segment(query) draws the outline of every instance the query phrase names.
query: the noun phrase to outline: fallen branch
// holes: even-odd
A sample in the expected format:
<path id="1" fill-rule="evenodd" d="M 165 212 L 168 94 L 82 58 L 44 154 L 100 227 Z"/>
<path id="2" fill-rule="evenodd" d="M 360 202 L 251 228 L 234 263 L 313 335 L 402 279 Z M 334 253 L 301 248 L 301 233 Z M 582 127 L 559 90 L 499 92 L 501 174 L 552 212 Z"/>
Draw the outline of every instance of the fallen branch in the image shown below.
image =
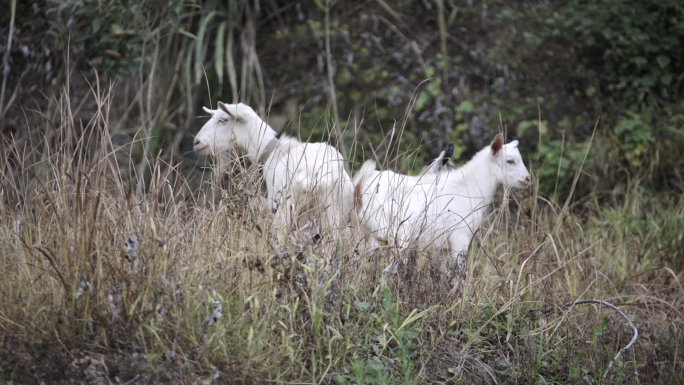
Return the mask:
<path id="1" fill-rule="evenodd" d="M 615 306 L 607 302 L 599 300 L 593 299 L 586 300 L 582 300 L 564 303 L 559 305 L 561 307 L 571 307 L 575 305 L 583 304 L 587 304 L 591 303 L 603 305 L 608 307 L 615 311 L 622 316 L 633 330 L 634 331 L 634 335 L 630 342 L 624 347 L 620 349 L 608 366 L 607 370 L 603 373 L 603 379 L 606 378 L 608 373 L 614 364 L 624 351 L 628 349 L 636 342 L 638 335 L 638 330 L 625 313 L 624 313 Z"/>

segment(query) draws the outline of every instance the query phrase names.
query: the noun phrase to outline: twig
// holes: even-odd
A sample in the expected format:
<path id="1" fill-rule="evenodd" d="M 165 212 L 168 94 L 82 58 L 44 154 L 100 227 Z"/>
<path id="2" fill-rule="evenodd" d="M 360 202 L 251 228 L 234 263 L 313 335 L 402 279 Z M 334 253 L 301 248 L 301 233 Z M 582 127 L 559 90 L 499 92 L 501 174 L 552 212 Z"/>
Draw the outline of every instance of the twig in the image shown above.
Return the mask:
<path id="1" fill-rule="evenodd" d="M 148 121 L 146 122 L 145 141 L 142 158 L 137 170 L 138 176 L 137 186 L 135 195 L 136 203 L 140 203 L 144 187 L 144 181 L 145 171 L 148 164 L 147 155 L 149 151 L 152 138 L 151 137 L 153 126 L 155 123 L 151 111 L 151 101 L 154 82 L 154 77 L 159 51 L 159 41 L 160 37 L 155 38 L 155 49 L 152 66 L 150 72 L 148 83 L 147 108 Z M 139 103 L 142 105 L 142 95 Z"/>
<path id="2" fill-rule="evenodd" d="M 16 99 L 18 95 L 21 84 L 21 82 L 26 75 L 27 75 L 31 68 L 27 68 L 20 76 L 16 86 L 7 103 L 2 111 L 0 111 L 0 117 L 4 117 L 5 115 L 13 104 Z"/>
<path id="3" fill-rule="evenodd" d="M 379 5 L 384 9 L 399 23 L 408 31 L 409 31 L 414 38 L 415 39 L 419 38 L 401 18 L 399 14 L 392 9 L 384 0 L 376 0 Z"/>
<path id="4" fill-rule="evenodd" d="M 380 15 L 376 15 L 377 18 L 384 23 L 393 31 L 411 45 L 411 49 L 412 49 L 426 77 L 427 78 L 431 78 L 424 60 L 420 51 L 420 49 L 416 41 L 408 38 L 393 24 L 388 20 Z"/>
<path id="5" fill-rule="evenodd" d="M 603 305 L 608 307 L 615 311 L 622 316 L 633 330 L 634 331 L 634 335 L 630 342 L 626 346 L 619 350 L 612 360 L 609 364 L 607 369 L 602 376 L 604 380 L 608 373 L 614 364 L 624 351 L 628 349 L 636 342 L 638 335 L 638 330 L 625 313 L 624 313 L 615 306 L 607 302 L 599 300 L 593 299 L 589 299 L 587 300 L 583 300 L 564 303 L 558 306 L 565 307 L 570 307 L 576 305 L 583 304 L 587 304 L 591 303 Z"/>
<path id="6" fill-rule="evenodd" d="M 288 4 L 281 7 L 277 9 L 259 22 L 258 27 L 260 28 L 267 24 L 268 21 L 277 16 L 278 16 L 289 9 L 297 4 L 297 2 L 292 2 Z"/>
<path id="7" fill-rule="evenodd" d="M 325 36 L 326 56 L 328 77 L 330 100 L 333 109 L 334 119 L 334 126 L 336 131 L 339 149 L 342 155 L 345 160 L 344 167 L 348 171 L 347 158 L 347 149 L 342 136 L 342 132 L 337 103 L 335 91 L 335 86 L 333 76 L 330 42 L 329 14 L 330 4 L 330 0 L 326 0 L 325 7 Z"/>
<path id="8" fill-rule="evenodd" d="M 578 171 L 576 173 L 569 194 L 553 229 L 552 233 L 555 233 L 562 221 L 564 217 L 571 200 L 577 184 L 579 177 L 582 172 L 583 166 L 587 158 L 589 152 L 593 143 L 597 127 L 598 127 L 599 120 L 598 118 L 593 129 L 591 138 L 583 159 Z"/>
<path id="9" fill-rule="evenodd" d="M 12 44 L 14 27 L 16 11 L 16 0 L 12 0 L 11 7 L 11 17 L 8 35 L 8 42 L 5 53 L 3 59 L 3 77 L 2 88 L 0 94 L 0 121 L 4 118 L 4 103 L 7 80 L 10 73 L 9 58 Z"/>
<path id="10" fill-rule="evenodd" d="M 32 135 L 33 135 L 39 132 L 43 129 L 42 125 L 32 130 L 27 134 L 16 140 L 12 141 L 12 142 L 9 146 L 4 148 L 4 153 L 7 153 L 13 150 L 15 147 L 20 146 Z"/>
<path id="11" fill-rule="evenodd" d="M 13 150 L 16 147 L 20 146 L 33 135 L 36 134 L 42 130 L 44 126 L 40 126 L 35 128 L 20 138 L 12 142 L 9 146 L 4 148 L 4 152 L 6 153 Z M 88 99 L 88 93 L 81 101 L 76 109 L 71 115 L 73 116 L 77 116 Z M 53 127 L 55 131 L 59 132 L 66 126 L 68 122 L 64 121 L 56 128 Z M 8 103 L 6 108 L 7 110 L 13 101 L 14 95 Z M 38 111 L 28 110 L 29 111 L 41 114 L 43 114 Z M 46 120 L 48 118 L 45 116 Z M 16 94 L 16 88 L 15 91 Z"/>
<path id="12" fill-rule="evenodd" d="M 59 337 L 57 333 L 56 329 L 54 329 L 55 334 L 57 338 L 57 339 L 61 345 L 69 355 L 74 361 L 78 360 L 76 358 L 69 350 L 64 344 Z"/>
<path id="13" fill-rule="evenodd" d="M 443 76 L 442 80 L 445 85 L 448 83 L 448 72 L 449 68 L 448 63 L 447 49 L 446 34 L 446 28 L 444 4 L 444 0 L 437 0 L 438 12 L 438 24 L 440 32 L 440 38 L 441 42 L 440 46 L 442 55 L 443 55 L 442 59 L 444 64 L 443 71 Z"/>

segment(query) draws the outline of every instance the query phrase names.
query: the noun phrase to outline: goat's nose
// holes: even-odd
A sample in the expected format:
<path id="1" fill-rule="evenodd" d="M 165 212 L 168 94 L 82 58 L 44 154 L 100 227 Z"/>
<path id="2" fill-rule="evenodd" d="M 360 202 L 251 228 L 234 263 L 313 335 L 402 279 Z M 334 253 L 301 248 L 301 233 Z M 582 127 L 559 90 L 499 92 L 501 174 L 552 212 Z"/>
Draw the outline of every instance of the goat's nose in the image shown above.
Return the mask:
<path id="1" fill-rule="evenodd" d="M 530 175 L 526 176 L 526 181 L 529 182 L 530 182 L 530 176 L 528 176 Z"/>
<path id="2" fill-rule="evenodd" d="M 194 146 L 197 147 L 201 144 L 201 141 L 199 139 L 195 139 L 194 142 Z"/>

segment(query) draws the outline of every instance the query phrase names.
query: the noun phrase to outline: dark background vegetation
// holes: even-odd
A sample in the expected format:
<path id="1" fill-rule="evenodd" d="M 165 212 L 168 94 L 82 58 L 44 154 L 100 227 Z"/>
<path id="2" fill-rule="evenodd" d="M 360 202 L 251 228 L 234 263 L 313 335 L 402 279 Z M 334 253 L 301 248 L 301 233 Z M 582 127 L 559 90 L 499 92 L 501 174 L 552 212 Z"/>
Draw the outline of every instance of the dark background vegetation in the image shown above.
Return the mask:
<path id="1" fill-rule="evenodd" d="M 598 124 L 594 150 L 585 169 L 590 176 L 579 181 L 579 192 L 598 192 L 600 201 L 615 199 L 628 181 L 640 180 L 654 192 L 682 193 L 682 153 L 684 139 L 681 95 L 684 82 L 684 6 L 678 1 L 494 1 L 410 0 L 390 1 L 333 1 L 330 5 L 331 54 L 338 108 L 346 146 L 356 150 L 350 156 L 360 162 L 373 148 L 382 159 L 386 150 L 381 143 L 394 125 L 406 127 L 401 142 L 402 150 L 422 148 L 396 168 L 414 172 L 449 142 L 456 144 L 455 159 L 463 162 L 490 140 L 502 122 L 510 138 L 520 139 L 525 153 L 541 152 L 540 179 L 542 193 L 566 195 L 597 120 Z M 202 123 L 200 107 L 241 100 L 263 113 L 269 109 L 273 127 L 302 137 L 320 140 L 332 118 L 326 68 L 324 1 L 180 1 L 69 0 L 18 2 L 12 47 L 6 56 L 2 134 L 7 138 L 28 135 L 27 120 L 38 119 L 29 110 L 45 110 L 46 104 L 55 103 L 67 71 L 74 88 L 95 80 L 95 68 L 107 84 L 117 84 L 112 116 L 118 130 L 112 133 L 123 143 L 139 128 L 151 129 L 153 153 L 163 148 L 169 157 L 191 157 L 190 138 Z M 0 14 L 2 48 L 6 48 L 11 12 Z M 86 115 L 96 102 L 87 99 L 79 112 Z M 416 98 L 414 107 L 406 114 L 412 96 Z M 141 81 L 153 83 L 149 90 Z M 65 70 L 67 52 L 70 67 Z"/>
<path id="2" fill-rule="evenodd" d="M 588 295 L 603 296 L 602 270 L 611 294 L 628 304 L 643 334 L 639 346 L 611 381 L 681 381 L 681 281 L 684 264 L 684 179 L 684 101 L 684 3 L 674 0 L 603 0 L 565 1 L 435 0 L 293 1 L 271 0 L 64 0 L 2 1 L 0 15 L 1 94 L 0 99 L 0 133 L 3 179 L 1 225 L 17 236 L 35 231 L 77 257 L 72 267 L 45 267 L 68 273 L 72 280 L 64 284 L 65 307 L 51 313 L 28 306 L 3 313 L 0 357 L 25 362 L 74 362 L 62 353 L 93 340 L 111 356 L 145 350 L 148 356 L 124 356 L 116 362 L 145 363 L 127 379 L 154 372 L 158 379 L 178 368 L 166 345 L 182 346 L 197 372 L 211 379 L 213 365 L 241 380 L 277 379 L 322 381 L 337 370 L 339 383 L 413 383 L 420 360 L 443 379 L 455 374 L 431 361 L 434 354 L 454 351 L 440 331 L 444 330 L 453 346 L 475 343 L 472 356 L 494 368 L 507 384 L 546 381 L 597 383 L 604 366 L 629 334 L 598 314 L 572 321 L 580 326 L 545 341 L 529 306 Z M 217 262 L 226 271 L 207 267 L 203 258 L 215 258 L 222 234 L 240 235 L 223 242 L 241 251 L 268 247 L 248 244 L 256 236 L 231 222 L 214 229 L 216 210 L 195 214 L 175 199 L 166 213 L 156 215 L 161 168 L 172 169 L 187 201 L 201 193 L 210 160 L 192 153 L 192 138 L 206 120 L 201 106 L 215 106 L 217 101 L 249 103 L 278 131 L 306 139 L 338 141 L 333 125 L 341 127 L 352 171 L 371 156 L 402 172 L 415 173 L 450 142 L 455 145 L 454 162 L 463 163 L 501 131 L 516 140 L 539 188 L 522 194 L 517 220 L 510 216 L 472 248 L 478 252 L 473 284 L 488 288 L 485 295 L 472 288 L 474 299 L 456 313 L 449 302 L 421 325 L 402 329 L 414 313 L 377 289 L 362 269 L 339 308 L 346 309 L 344 340 L 333 353 L 326 309 L 292 318 L 284 330 L 307 338 L 269 346 L 272 331 L 259 323 L 262 316 L 275 325 L 283 314 L 251 304 L 255 261 Z M 168 240 L 176 265 L 195 264 L 184 280 L 194 309 L 159 301 L 177 313 L 184 332 L 166 330 L 162 337 L 117 337 L 154 329 L 155 309 L 129 313 L 126 326 L 109 336 L 109 312 L 108 292 L 123 279 L 103 277 L 99 293 L 96 278 L 79 278 L 80 261 L 89 266 L 91 239 L 77 232 L 86 222 L 39 217 L 53 208 L 34 180 L 47 175 L 32 171 L 66 153 L 75 159 L 118 157 L 123 176 L 109 202 L 110 218 L 98 218 L 94 191 L 75 212 L 110 230 L 102 247 L 116 259 L 126 233 L 140 232 L 145 252 L 159 253 L 156 223 L 177 232 Z M 210 279 L 234 291 L 222 292 L 237 321 L 220 329 L 220 343 L 200 342 L 200 325 L 208 307 L 201 287 Z M 116 273 L 128 279 L 132 310 L 138 302 L 157 304 L 158 275 L 138 284 L 123 267 Z M 121 230 L 133 193 L 137 201 L 154 207 L 151 217 Z M 557 261 L 566 276 L 519 294 L 520 277 L 550 277 Z M 70 290 L 95 284 L 92 308 L 80 309 Z M 47 262 L 27 245 L 4 240 L 0 247 L 21 251 L 27 260 Z M 520 265 L 547 241 L 546 229 L 562 251 L 546 247 L 535 262 Z M 22 349 L 20 325 L 33 322 L 36 338 Z M 216 236 L 212 241 L 182 238 L 199 226 Z M 15 285 L 0 285 L 16 304 L 25 298 Z M 492 261 L 498 276 L 487 278 L 489 251 L 509 257 Z M 239 193 L 221 204 L 252 210 Z M 261 365 L 243 351 L 248 334 L 251 348 L 269 363 Z M 96 126 L 107 131 L 113 140 L 99 149 Z M 22 365 L 0 366 L 0 384 Z M 331 59 L 336 102 L 331 99 L 327 58 Z M 327 377 L 314 369 L 338 358 Z M 162 262 L 150 262 L 149 270 L 169 274 Z M 31 355 L 50 342 L 56 349 L 42 355 Z M 265 346 L 252 347 L 253 326 Z M 397 334 L 393 343 L 383 340 L 387 329 Z M 241 318 L 253 307 L 254 322 Z M 326 52 L 326 28 L 330 38 L 330 58 Z M 61 325 L 45 334 L 42 325 Z M 37 293 L 32 306 L 49 294 Z M 387 145 L 395 127 L 395 145 Z M 297 369 L 281 372 L 288 362 Z"/>

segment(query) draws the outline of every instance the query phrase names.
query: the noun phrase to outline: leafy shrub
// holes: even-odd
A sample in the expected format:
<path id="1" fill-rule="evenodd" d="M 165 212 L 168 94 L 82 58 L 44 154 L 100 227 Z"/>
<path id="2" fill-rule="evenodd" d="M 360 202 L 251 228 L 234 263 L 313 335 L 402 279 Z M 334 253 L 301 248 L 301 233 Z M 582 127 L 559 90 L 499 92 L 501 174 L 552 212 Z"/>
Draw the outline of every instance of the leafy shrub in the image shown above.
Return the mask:
<path id="1" fill-rule="evenodd" d="M 179 13 L 184 0 L 161 1 L 109 0 L 49 0 L 52 6 L 47 13 L 54 16 L 50 22 L 53 28 L 49 33 L 68 43 L 71 50 L 80 54 L 97 66 L 101 73 L 122 76 L 132 76 L 140 69 L 140 62 L 152 54 L 151 49 L 144 46 L 150 42 L 152 37 L 160 32 L 162 26 L 171 26 L 175 29 L 179 27 L 180 19 Z"/>
<path id="2" fill-rule="evenodd" d="M 684 5 L 678 0 L 655 1 L 615 0 L 581 1 L 575 0 L 566 4 L 549 22 L 555 26 L 551 33 L 569 38 L 582 59 L 580 62 L 587 75 L 601 79 L 598 90 L 594 84 L 587 84 L 585 92 L 589 97 L 602 94 L 629 103 L 643 101 L 648 92 L 654 92 L 664 98 L 675 98 L 680 95 L 684 84 L 684 62 L 680 61 L 684 54 L 684 47 L 680 44 L 684 37 Z"/>
<path id="3" fill-rule="evenodd" d="M 583 177 L 577 187 L 582 196 L 592 192 L 592 187 L 608 190 L 631 179 L 646 177 L 654 182 L 653 188 L 669 188 L 672 180 L 680 180 L 675 170 L 683 166 L 679 149 L 684 145 L 682 104 L 678 102 L 684 88 L 684 49 L 679 42 L 684 40 L 684 5 L 676 1 L 573 0 L 568 2 L 525 3 L 502 7 L 498 15 L 503 21 L 516 21 L 522 30 L 519 34 L 522 44 L 504 58 L 516 62 L 530 61 L 530 69 L 518 68 L 528 76 L 513 86 L 519 88 L 534 75 L 533 70 L 540 62 L 550 86 L 562 90 L 563 97 L 546 94 L 531 95 L 523 104 L 504 98 L 495 102 L 504 111 L 504 119 L 518 121 L 518 135 L 533 143 L 536 135 L 536 121 L 525 120 L 526 115 L 536 116 L 539 108 L 549 120 L 544 127 L 555 141 L 543 143 L 540 151 L 547 156 L 540 177 L 542 192 L 567 191 L 577 168 L 564 166 L 580 165 L 584 153 L 578 144 L 588 140 L 594 122 L 599 119 L 596 140 L 615 149 L 610 159 L 596 159 L 597 153 L 589 154 L 587 167 L 597 170 L 605 167 L 606 162 L 613 162 L 612 166 L 625 172 L 592 174 L 599 179 L 597 184 Z M 565 133 L 566 142 L 561 164 L 561 129 Z M 562 119 L 553 119 L 554 109 L 562 114 Z M 545 96 L 544 101 L 534 100 L 531 96 Z M 561 178 L 556 182 L 560 162 Z M 526 136 L 525 131 L 535 132 Z"/>

